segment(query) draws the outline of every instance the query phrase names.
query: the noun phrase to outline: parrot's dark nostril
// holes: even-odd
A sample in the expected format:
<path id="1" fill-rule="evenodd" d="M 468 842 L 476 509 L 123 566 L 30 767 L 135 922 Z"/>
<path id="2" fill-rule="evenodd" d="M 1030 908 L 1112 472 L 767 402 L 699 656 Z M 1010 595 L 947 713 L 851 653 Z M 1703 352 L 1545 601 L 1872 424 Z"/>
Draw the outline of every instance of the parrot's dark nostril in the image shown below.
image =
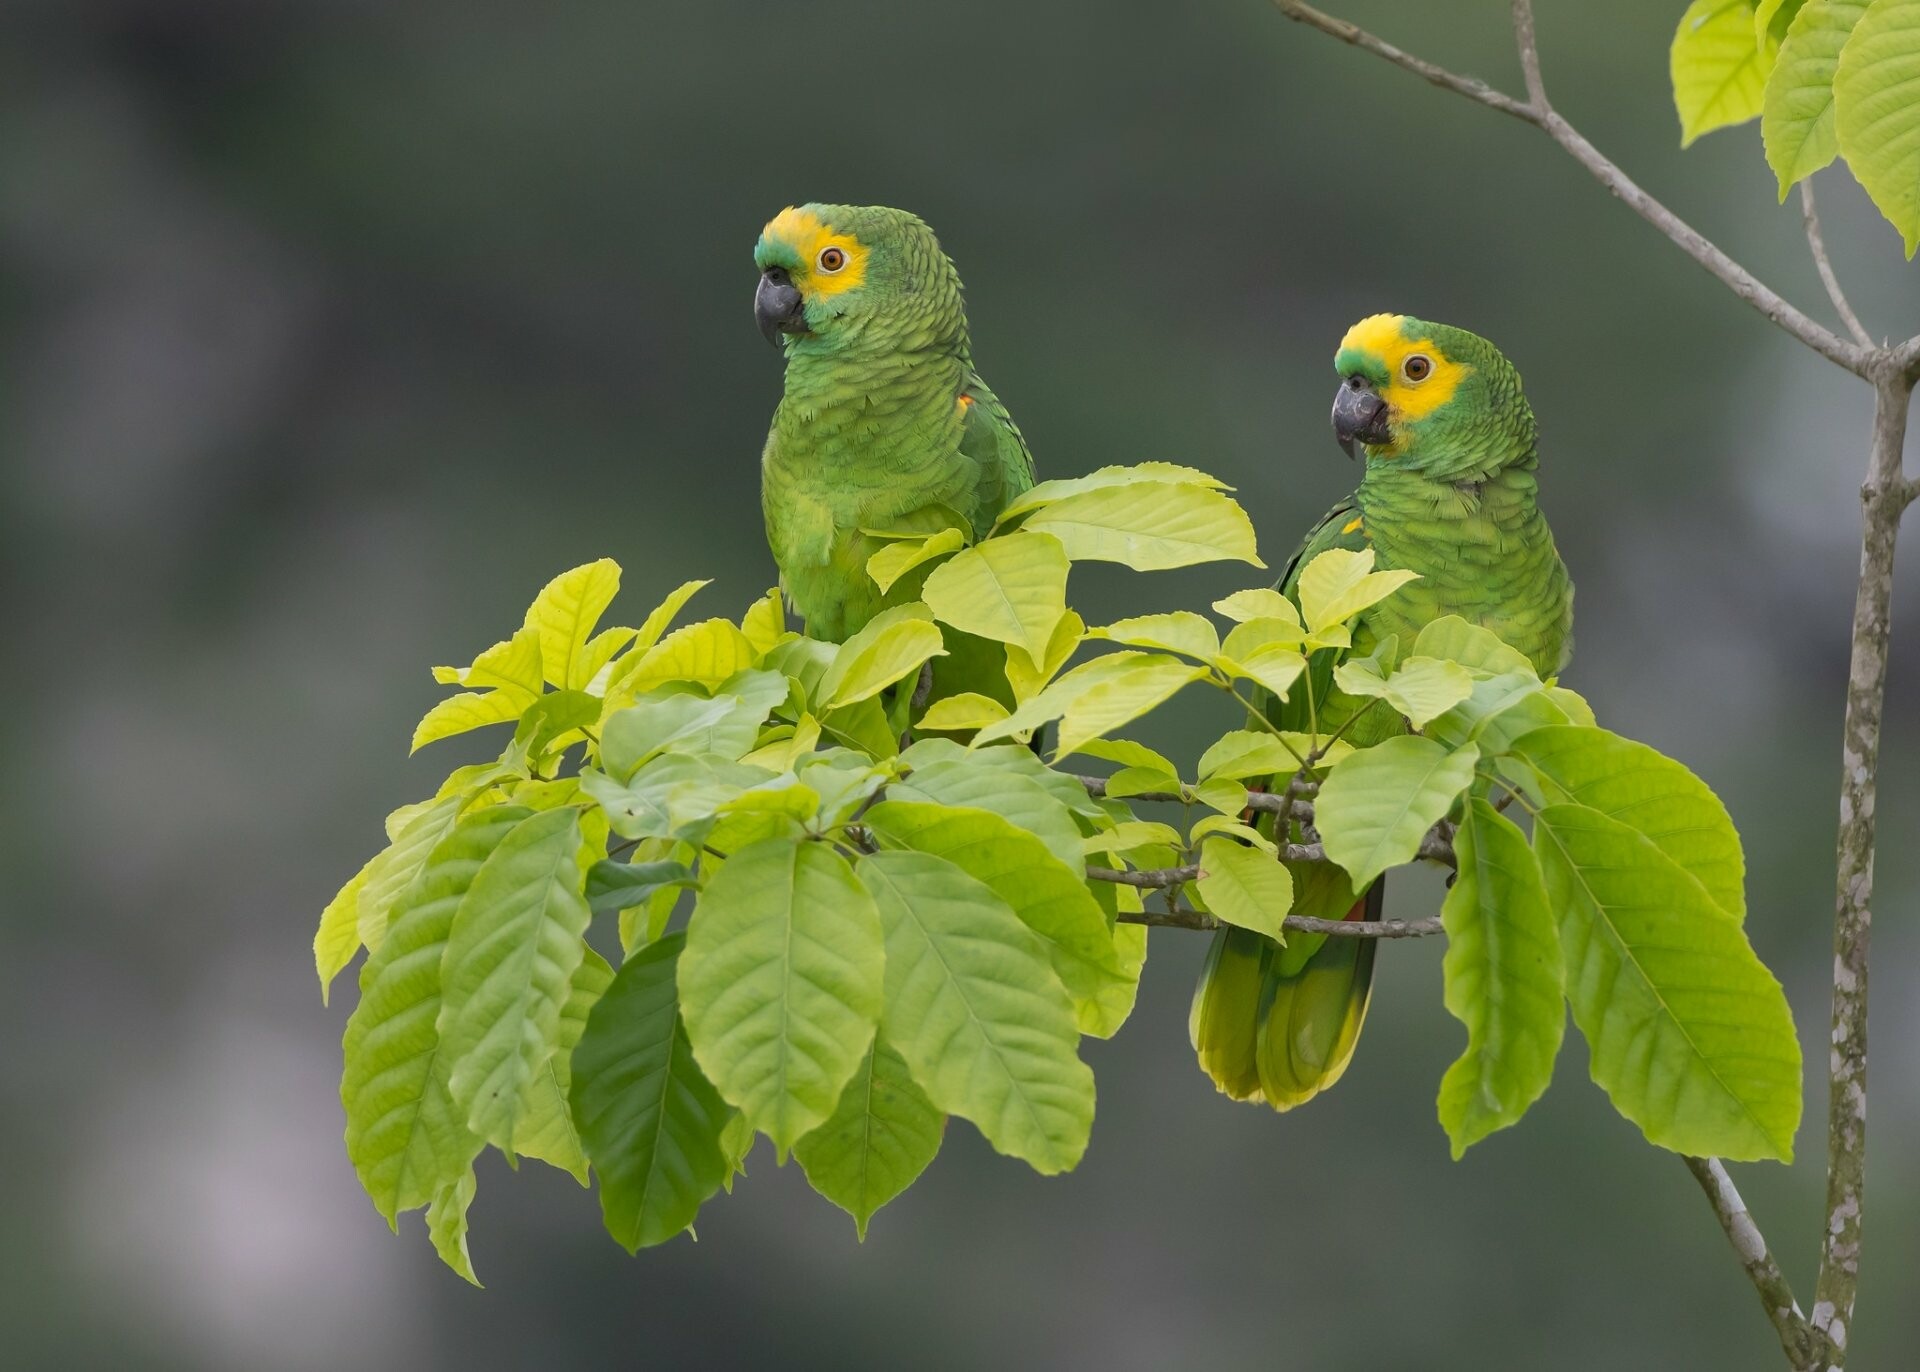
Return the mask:
<path id="1" fill-rule="evenodd" d="M 1348 381 L 1348 385 L 1355 390 L 1365 389 L 1366 383 L 1363 377 L 1357 374 L 1350 377 Z"/>
<path id="2" fill-rule="evenodd" d="M 788 270 L 781 266 L 776 265 L 767 267 L 763 272 L 764 279 L 776 285 L 786 285 L 790 281 Z"/>

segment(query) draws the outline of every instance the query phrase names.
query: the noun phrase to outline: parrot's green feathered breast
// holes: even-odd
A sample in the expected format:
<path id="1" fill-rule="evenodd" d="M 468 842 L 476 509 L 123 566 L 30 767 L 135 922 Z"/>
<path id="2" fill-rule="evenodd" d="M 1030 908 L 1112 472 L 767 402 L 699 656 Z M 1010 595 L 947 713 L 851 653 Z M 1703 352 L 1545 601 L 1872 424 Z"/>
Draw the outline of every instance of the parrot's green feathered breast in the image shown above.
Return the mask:
<path id="1" fill-rule="evenodd" d="M 1399 315 L 1375 315 L 1349 329 L 1335 358 L 1340 385 L 1332 412 L 1336 436 L 1350 454 L 1363 447 L 1367 465 L 1357 490 L 1318 522 L 1288 567 L 1281 590 L 1294 597 L 1300 569 L 1329 548 L 1373 549 L 1376 568 L 1411 570 L 1420 576 L 1365 612 L 1355 625 L 1354 652 L 1363 655 L 1387 635 L 1397 635 L 1403 654 L 1426 623 L 1453 614 L 1493 631 L 1549 676 L 1561 670 L 1571 649 L 1572 586 L 1536 499 L 1536 424 L 1515 369 L 1493 345 L 1472 333 Z M 1375 941 L 1294 934 L 1285 948 L 1258 934 L 1235 929 L 1216 936 L 1193 1003 L 1189 1029 L 1202 1065 L 1222 1091 L 1238 1099 L 1262 1100 L 1284 1111 L 1337 1082 L 1352 1057 L 1370 996 Z M 1355 894 L 1337 867 L 1293 864 L 1297 913 L 1325 918 L 1379 917 L 1382 888 Z M 1312 678 L 1322 732 L 1350 718 L 1363 704 L 1332 690 L 1327 662 L 1317 661 Z M 1372 744 L 1404 724 L 1377 710 L 1347 735 L 1355 744 Z M 1309 727 L 1302 684 L 1271 714 L 1284 729 Z"/>
<path id="2" fill-rule="evenodd" d="M 889 208 L 813 204 L 784 210 L 765 227 L 754 252 L 761 275 L 754 308 L 762 330 L 782 341 L 786 359 L 785 388 L 763 454 L 763 511 L 783 587 L 813 636 L 837 641 L 856 631 L 886 605 L 916 596 L 918 580 L 910 577 L 884 598 L 866 573 L 866 560 L 884 544 L 876 532 L 962 527 L 972 536 L 984 535 L 1005 505 L 1033 482 L 1031 456 L 1007 412 L 973 368 L 959 277 L 928 225 L 912 214 Z"/>

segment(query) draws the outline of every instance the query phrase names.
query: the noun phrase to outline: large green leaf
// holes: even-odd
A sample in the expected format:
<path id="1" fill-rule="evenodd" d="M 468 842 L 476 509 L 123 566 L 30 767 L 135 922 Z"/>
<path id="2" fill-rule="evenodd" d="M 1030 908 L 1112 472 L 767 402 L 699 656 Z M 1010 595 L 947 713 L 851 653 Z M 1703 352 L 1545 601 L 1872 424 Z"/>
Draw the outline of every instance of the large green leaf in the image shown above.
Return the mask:
<path id="1" fill-rule="evenodd" d="M 1351 695 L 1383 698 L 1417 729 L 1466 700 L 1472 693 L 1475 681 L 1468 669 L 1451 660 L 1422 656 L 1410 656 L 1402 660 L 1389 677 L 1384 678 L 1364 661 L 1348 661 L 1336 667 L 1334 677 L 1337 687 Z"/>
<path id="2" fill-rule="evenodd" d="M 1159 649 L 1209 661 L 1222 651 L 1216 628 L 1205 617 L 1188 610 L 1124 619 L 1089 631 L 1088 636 L 1140 647 Z"/>
<path id="3" fill-rule="evenodd" d="M 732 1112 L 698 1069 L 679 1013 L 676 972 L 685 937 L 676 933 L 646 947 L 627 960 L 593 1009 L 573 1055 L 572 1116 L 599 1180 L 599 1196 L 606 1228 L 630 1252 L 672 1238 L 690 1225 L 701 1204 L 719 1189 L 729 1171 L 719 1140 Z"/>
<path id="4" fill-rule="evenodd" d="M 1073 997 L 1083 1032 L 1104 1035 L 1118 1028 L 1097 1010 L 1102 993 L 1124 982 L 1106 916 L 1075 872 L 1055 858 L 1040 839 L 987 810 L 889 800 L 873 807 L 864 821 L 885 844 L 946 858 L 991 889 L 1045 942 L 1056 972 Z"/>
<path id="5" fill-rule="evenodd" d="M 572 1057 L 592 1010 L 612 980 L 615 972 L 602 956 L 589 946 L 570 981 L 568 996 L 562 1007 L 556 1049 L 529 1081 L 516 1116 L 513 1153 L 547 1162 L 571 1175 L 584 1186 L 588 1184 L 588 1159 L 568 1106 Z M 505 1148 L 503 1140 L 493 1139 L 495 1143 Z"/>
<path id="6" fill-rule="evenodd" d="M 1480 750 L 1471 743 L 1454 752 L 1423 736 L 1400 736 L 1350 755 L 1328 773 L 1316 803 L 1314 818 L 1328 856 L 1348 872 L 1357 891 L 1386 869 L 1413 860 L 1425 833 L 1444 816 L 1472 780 Z"/>
<path id="7" fill-rule="evenodd" d="M 892 799 L 989 810 L 1036 837 L 1077 876 L 1084 875 L 1085 864 L 1081 833 L 1069 808 L 1046 786 L 1029 776 L 1015 773 L 970 756 L 934 761 L 914 769 L 906 779 L 890 786 L 886 794 Z"/>
<path id="8" fill-rule="evenodd" d="M 664 752 L 708 753 L 735 760 L 752 748 L 768 708 L 732 695 L 721 695 L 710 699 L 696 693 L 684 692 L 650 696 L 608 717 L 601 735 L 601 760 L 609 774 L 625 779 L 647 762 Z"/>
<path id="9" fill-rule="evenodd" d="M 916 1083 L 904 1058 L 886 1041 L 884 1028 L 877 1036 L 828 1120 L 797 1143 L 793 1152 L 816 1191 L 853 1216 L 860 1239 L 864 1240 L 871 1216 L 910 1185 L 933 1160 L 941 1144 L 946 1119 Z"/>
<path id="10" fill-rule="evenodd" d="M 1024 530 L 1050 533 L 1060 540 L 1069 559 L 1113 561 L 1144 572 L 1224 560 L 1239 560 L 1260 567 L 1255 535 L 1245 511 L 1230 497 L 1207 485 L 1137 482 L 1088 490 L 1046 503 L 1025 520 Z"/>
<path id="11" fill-rule="evenodd" d="M 1132 660 L 1069 701 L 1061 718 L 1058 746 L 1061 755 L 1070 754 L 1091 740 L 1133 722 L 1159 706 L 1185 686 L 1207 675 L 1207 667 L 1162 654 L 1127 654 Z"/>
<path id="12" fill-rule="evenodd" d="M 1291 908 L 1294 888 L 1288 870 L 1270 855 L 1223 837 L 1212 836 L 1202 843 L 1201 864 L 1204 873 L 1195 884 L 1208 910 L 1227 923 L 1258 932 L 1282 940 L 1281 923 Z"/>
<path id="13" fill-rule="evenodd" d="M 868 574 L 884 595 L 904 575 L 927 562 L 964 547 L 968 536 L 961 529 L 950 527 L 929 535 L 910 537 L 891 542 L 870 557 L 866 565 Z"/>
<path id="14" fill-rule="evenodd" d="M 433 849 L 418 878 L 396 910 L 389 937 L 361 970 L 361 998 L 344 1035 L 341 1097 L 345 1112 L 347 1153 L 376 1208 L 393 1224 L 400 1213 L 432 1202 L 441 1188 L 459 1176 L 483 1145 L 447 1091 L 449 1061 L 442 1051 L 437 1021 L 442 1001 L 442 959 L 454 917 L 486 859 L 531 812 L 515 807 L 488 807 L 471 814 Z"/>
<path id="15" fill-rule="evenodd" d="M 487 692 L 463 692 L 437 702 L 422 718 L 416 726 L 410 742 L 410 751 L 417 751 L 430 743 L 489 725 L 518 719 L 535 698 L 510 689 L 498 689 Z"/>
<path id="16" fill-rule="evenodd" d="M 845 860 L 824 844 L 771 839 L 740 849 L 710 878 L 695 907 L 678 971 L 682 1010 L 697 1061 L 722 1095 L 774 1141 L 780 1156 L 829 1117 L 865 1053 L 881 1013 L 884 952 L 879 915 Z"/>
<path id="17" fill-rule="evenodd" d="M 1528 732 L 1515 742 L 1514 749 L 1546 786 L 1549 802 L 1568 801 L 1589 806 L 1641 833 L 1703 885 L 1714 902 L 1738 921 L 1745 920 L 1744 857 L 1739 836 L 1723 803 L 1704 782 L 1681 764 L 1646 745 L 1597 728 L 1551 727 Z"/>
<path id="18" fill-rule="evenodd" d="M 1770 32 L 1763 42 L 1756 40 L 1753 0 L 1695 0 L 1681 17 L 1670 52 L 1670 73 L 1685 147 L 1707 132 L 1750 120 L 1761 113 L 1764 87 L 1779 46 Z"/>
<path id="19" fill-rule="evenodd" d="M 378 860 L 377 854 L 339 891 L 323 910 L 313 943 L 316 967 L 322 989 L 323 1005 L 327 1004 L 332 979 L 349 964 L 361 946 L 358 926 L 360 894 L 368 874 Z"/>
<path id="20" fill-rule="evenodd" d="M 1875 0 L 1856 23 L 1840 54 L 1833 86 L 1839 149 L 1856 177 L 1885 216 L 1902 235 L 1909 259 L 1920 246 L 1920 0 Z"/>
<path id="21" fill-rule="evenodd" d="M 582 938 L 590 919 L 579 861 L 581 835 L 578 811 L 559 809 L 538 813 L 520 823 L 500 842 L 474 879 L 452 923 L 442 964 L 443 997 L 438 1018 L 441 1049 L 450 1064 L 449 1086 L 471 1129 L 513 1154 L 530 1084 L 559 1046 L 562 1014 L 584 952 Z"/>
<path id="22" fill-rule="evenodd" d="M 1048 534 L 1021 532 L 990 539 L 957 554 L 928 575 L 921 595 L 938 619 L 961 631 L 1018 648 L 1036 665 L 1046 656 L 1050 640 L 1066 612 L 1065 589 L 1070 562 L 1059 540 Z"/>
<path id="23" fill-rule="evenodd" d="M 1532 673 L 1533 669 L 1528 659 L 1493 633 L 1456 615 L 1447 615 L 1432 621 L 1423 627 L 1408 650 L 1408 656 L 1421 656 L 1452 661 L 1473 671 L 1498 675 L 1510 672 Z"/>
<path id="24" fill-rule="evenodd" d="M 1076 1166 L 1086 1147 L 1094 1112 L 1094 1078 L 1078 1055 L 1074 1009 L 1040 942 L 1002 898 L 954 863 L 923 852 L 882 852 L 862 857 L 859 872 L 879 907 L 886 932 L 886 1031 L 937 1108 L 971 1120 L 998 1151 L 1024 1159 L 1045 1175 Z"/>
<path id="25" fill-rule="evenodd" d="M 1755 956 L 1738 923 L 1707 896 L 1705 889 L 1644 836 L 1586 805 L 1554 805 L 1536 816 L 1535 846 L 1559 926 L 1573 1017 L 1590 1045 L 1590 1073 L 1620 1111 L 1657 1145 L 1690 1155 L 1789 1161 L 1801 1111 L 1801 1059 L 1790 1011 L 1778 982 Z"/>
<path id="26" fill-rule="evenodd" d="M 1232 489 L 1215 478 L 1196 469 L 1166 462 L 1151 461 L 1129 466 L 1107 466 L 1081 477 L 1055 479 L 1038 483 L 1011 501 L 999 517 L 1002 524 L 1032 510 L 1074 495 L 1116 487 L 1134 487 L 1158 485 L 1190 485 L 1213 489 Z"/>
<path id="27" fill-rule="evenodd" d="M 1419 576 L 1407 570 L 1374 570 L 1375 558 L 1372 548 L 1362 550 L 1330 549 L 1317 555 L 1301 569 L 1297 589 L 1306 629 L 1317 632 L 1348 620 Z"/>
<path id="28" fill-rule="evenodd" d="M 441 1186 L 428 1205 L 427 1222 L 430 1240 L 444 1263 L 464 1279 L 477 1287 L 481 1285 L 474 1271 L 468 1250 L 468 1211 L 477 1190 L 477 1180 L 470 1162 L 457 1177 Z"/>
<path id="29" fill-rule="evenodd" d="M 931 658 L 945 654 L 942 635 L 926 607 L 918 602 L 885 611 L 841 644 L 816 693 L 821 709 L 831 709 L 854 704 L 869 698 L 918 671 Z"/>
<path id="30" fill-rule="evenodd" d="M 1868 5 L 1868 0 L 1809 0 L 1791 23 L 1764 91 L 1761 127 L 1766 156 L 1779 181 L 1780 196 L 1783 202 L 1794 184 L 1832 162 L 1840 148 L 1835 123 L 1835 80 L 1841 52 Z"/>
<path id="31" fill-rule="evenodd" d="M 583 652 L 596 624 L 619 589 L 621 569 L 612 559 L 602 559 L 562 573 L 544 586 L 527 612 L 525 626 L 538 631 L 543 674 L 547 681 L 560 688 L 583 689 L 591 678 Z"/>
<path id="32" fill-rule="evenodd" d="M 1473 1143 L 1517 1121 L 1549 1085 L 1564 1029 L 1563 966 L 1559 937 L 1538 864 L 1523 832 L 1484 800 L 1475 797 L 1466 810 L 1454 842 L 1459 871 L 1441 908 L 1448 941 L 1443 964 L 1445 1006 L 1468 1029 L 1468 1047 L 1446 1072 L 1439 1088 L 1438 1111 L 1457 1161 Z"/>
<path id="33" fill-rule="evenodd" d="M 440 841 L 452 831 L 466 805 L 467 796 L 458 794 L 441 798 L 411 816 L 386 848 L 363 869 L 357 904 L 357 926 L 359 941 L 371 951 L 377 951 L 385 937 L 391 911 L 398 898 L 413 882 Z"/>

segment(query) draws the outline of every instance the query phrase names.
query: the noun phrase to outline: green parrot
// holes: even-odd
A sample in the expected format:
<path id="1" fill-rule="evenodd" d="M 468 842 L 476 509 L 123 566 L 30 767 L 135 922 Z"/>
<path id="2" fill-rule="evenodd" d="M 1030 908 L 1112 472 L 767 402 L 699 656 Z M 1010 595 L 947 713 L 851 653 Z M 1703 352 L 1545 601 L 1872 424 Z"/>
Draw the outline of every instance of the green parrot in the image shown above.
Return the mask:
<path id="1" fill-rule="evenodd" d="M 1421 576 L 1363 613 L 1354 626 L 1354 653 L 1362 656 L 1389 634 L 1405 645 L 1430 621 L 1453 614 L 1491 630 L 1527 657 L 1543 676 L 1559 672 L 1571 650 L 1572 585 L 1537 500 L 1536 424 L 1515 369 L 1491 343 L 1465 330 L 1384 313 L 1364 319 L 1345 334 L 1334 362 L 1341 381 L 1332 412 L 1336 437 L 1350 455 L 1363 446 L 1367 463 L 1357 490 L 1318 522 L 1282 574 L 1281 591 L 1296 600 L 1299 569 L 1327 549 L 1374 549 L 1376 568 L 1412 570 Z M 1284 947 L 1259 934 L 1235 929 L 1216 934 L 1195 993 L 1189 1032 L 1203 1068 L 1224 1094 L 1286 1111 L 1338 1081 L 1350 1061 L 1369 1003 L 1376 941 L 1293 934 Z M 1291 864 L 1296 886 L 1295 912 L 1325 918 L 1379 918 L 1382 882 L 1356 895 L 1337 866 Z M 1321 653 L 1311 675 L 1321 731 L 1337 729 L 1362 703 L 1331 688 L 1331 653 Z M 1347 737 L 1362 747 L 1405 727 L 1402 721 L 1378 711 L 1355 723 Z M 1307 729 L 1305 691 L 1300 686 L 1268 712 L 1281 728 Z"/>
<path id="2" fill-rule="evenodd" d="M 973 367 L 959 275 L 925 221 L 892 208 L 811 204 L 785 209 L 765 226 L 756 246 L 755 316 L 764 334 L 784 347 L 785 389 L 764 448 L 762 494 L 766 529 L 785 593 L 812 637 L 841 642 L 888 605 L 916 599 L 922 577 L 910 575 L 883 597 L 866 572 L 866 562 L 883 544 L 871 531 L 933 532 L 950 525 L 983 537 L 1012 498 L 1033 485 L 1032 456 L 1010 416 Z"/>

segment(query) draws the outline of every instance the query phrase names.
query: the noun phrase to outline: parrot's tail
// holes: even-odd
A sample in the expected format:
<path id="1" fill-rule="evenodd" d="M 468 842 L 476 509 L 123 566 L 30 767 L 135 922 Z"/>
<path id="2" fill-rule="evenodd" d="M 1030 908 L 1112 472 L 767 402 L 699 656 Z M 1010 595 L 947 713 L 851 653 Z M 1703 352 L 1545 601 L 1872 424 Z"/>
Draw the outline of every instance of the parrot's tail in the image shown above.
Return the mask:
<path id="1" fill-rule="evenodd" d="M 1339 1081 L 1351 1060 L 1370 1001 L 1376 939 L 1326 937 L 1303 961 L 1292 958 L 1275 942 L 1251 931 L 1230 928 L 1217 934 L 1204 965 L 1190 1013 L 1189 1033 L 1201 1065 L 1222 1092 L 1237 1100 L 1263 1101 L 1281 1112 L 1302 1104 Z M 1348 910 L 1346 919 L 1378 919 L 1382 906 L 1385 882 L 1378 880 Z"/>

